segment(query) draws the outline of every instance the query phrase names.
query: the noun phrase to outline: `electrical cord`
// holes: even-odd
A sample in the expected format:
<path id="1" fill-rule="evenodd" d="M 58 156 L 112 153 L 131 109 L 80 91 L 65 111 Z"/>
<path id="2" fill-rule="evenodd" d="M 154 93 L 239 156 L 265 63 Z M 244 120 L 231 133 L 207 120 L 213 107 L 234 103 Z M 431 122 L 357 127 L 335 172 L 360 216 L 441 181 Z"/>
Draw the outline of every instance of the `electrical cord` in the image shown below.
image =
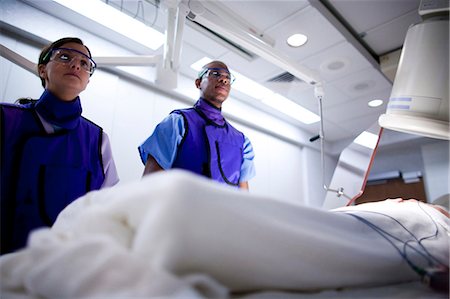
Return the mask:
<path id="1" fill-rule="evenodd" d="M 405 253 L 406 247 L 405 245 L 403 250 L 399 249 L 392 240 L 387 237 L 390 237 L 404 244 L 406 244 L 407 243 L 403 241 L 391 234 L 382 229 L 376 225 L 360 216 L 345 212 L 345 214 L 347 214 L 355 218 L 361 222 L 365 224 L 371 228 L 387 241 L 393 246 L 400 255 L 411 267 L 415 272 L 422 276 L 424 272 L 421 268 L 417 266 L 409 259 Z M 406 245 L 408 246 L 413 250 L 414 250 L 425 258 L 429 262 L 430 262 L 427 256 L 422 253 L 416 248 L 411 245 Z"/>
<path id="2" fill-rule="evenodd" d="M 424 210 L 419 201 L 417 203 L 420 209 L 424 212 L 434 225 L 435 231 L 430 235 L 419 238 L 415 235 L 398 220 L 389 215 L 378 212 L 370 211 L 360 211 L 380 215 L 389 218 L 395 222 L 414 239 L 404 241 L 364 218 L 349 211 L 343 211 L 341 212 L 353 217 L 371 228 L 392 245 L 399 254 L 406 262 L 421 278 L 423 283 L 435 290 L 448 293 L 449 291 L 449 271 L 448 266 L 443 263 L 437 258 L 430 253 L 422 243 L 424 240 L 428 240 L 433 238 L 437 238 L 439 232 L 437 224 L 428 212 Z M 426 260 L 428 264 L 427 268 L 420 267 L 411 261 L 407 252 L 408 248 L 416 252 Z M 402 248 L 400 248 L 392 241 L 395 240 L 403 244 Z M 414 244 L 419 245 L 419 248 L 413 247 Z"/>
<path id="3" fill-rule="evenodd" d="M 437 237 L 438 233 L 438 228 L 434 220 L 430 218 L 435 227 L 435 231 L 431 235 L 423 237 L 419 239 L 399 221 L 393 217 L 382 213 L 370 211 L 364 211 L 364 212 L 381 215 L 382 216 L 387 217 L 394 221 L 413 237 L 413 240 L 404 241 L 390 234 L 382 229 L 378 227 L 375 224 L 368 222 L 380 230 L 394 239 L 402 243 L 404 248 L 403 251 L 406 257 L 407 254 L 406 249 L 408 247 L 414 250 L 423 256 L 427 260 L 430 265 L 432 264 L 431 260 L 441 265 L 445 265 L 427 251 L 426 247 L 422 243 L 422 241 Z M 410 242 L 414 242 L 415 240 L 423 251 L 424 252 L 420 252 L 419 250 L 408 244 Z M 429 216 L 423 209 L 421 206 L 420 208 Z M 356 215 L 351 215 L 354 216 Z"/>

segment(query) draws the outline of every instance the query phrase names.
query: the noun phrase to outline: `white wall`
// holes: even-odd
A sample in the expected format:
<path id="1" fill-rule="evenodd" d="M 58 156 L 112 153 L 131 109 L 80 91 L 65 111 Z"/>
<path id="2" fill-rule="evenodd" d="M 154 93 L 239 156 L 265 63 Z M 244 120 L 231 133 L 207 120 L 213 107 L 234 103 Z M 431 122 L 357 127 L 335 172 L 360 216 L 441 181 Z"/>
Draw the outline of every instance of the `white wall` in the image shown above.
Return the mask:
<path id="1" fill-rule="evenodd" d="M 302 166 L 304 170 L 305 176 L 304 180 L 305 184 L 303 191 L 304 196 L 306 200 L 306 205 L 318 207 L 322 207 L 325 199 L 326 193 L 324 188 L 324 184 L 328 186 L 332 178 L 337 162 L 337 158 L 333 158 L 327 155 L 324 155 L 324 170 L 322 174 L 321 152 L 310 148 L 303 148 L 303 162 Z"/>
<path id="2" fill-rule="evenodd" d="M 250 183 L 250 187 L 253 193 L 268 196 L 292 203 L 297 203 L 306 204 L 308 203 L 302 191 L 305 185 L 303 177 L 304 173 L 302 167 L 302 148 L 285 142 L 252 129 L 236 124 L 236 127 L 244 132 L 250 138 L 256 154 L 255 159 L 255 164 L 257 175 Z"/>
<path id="3" fill-rule="evenodd" d="M 428 202 L 432 202 L 441 196 L 450 194 L 449 181 L 450 177 L 449 172 L 449 141 L 438 141 L 434 143 L 421 146 L 422 155 L 424 163 L 424 180 Z"/>
<path id="4" fill-rule="evenodd" d="M 375 159 L 371 170 L 371 174 L 377 174 L 391 171 L 410 172 L 419 171 L 423 171 L 423 162 L 421 152 L 419 146 L 408 146 L 406 145 L 401 147 L 392 149 L 388 149 L 382 148 L 376 153 Z"/>
<path id="5" fill-rule="evenodd" d="M 373 149 L 366 148 L 354 143 L 352 143 L 341 153 L 338 164 L 334 171 L 332 180 L 328 186 L 329 191 L 327 193 L 323 207 L 327 209 L 331 209 L 344 206 L 351 200 L 355 198 L 355 196 L 359 195 L 363 188 L 365 175 L 366 176 L 373 153 Z M 343 194 L 338 193 L 339 189 Z"/>

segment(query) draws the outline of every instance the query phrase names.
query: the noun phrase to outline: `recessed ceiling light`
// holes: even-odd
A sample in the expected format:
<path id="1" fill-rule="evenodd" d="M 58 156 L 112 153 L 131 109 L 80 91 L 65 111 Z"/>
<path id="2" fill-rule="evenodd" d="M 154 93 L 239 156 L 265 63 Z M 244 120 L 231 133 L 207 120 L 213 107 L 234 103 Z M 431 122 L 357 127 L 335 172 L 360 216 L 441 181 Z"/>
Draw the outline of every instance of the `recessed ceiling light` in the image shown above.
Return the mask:
<path id="1" fill-rule="evenodd" d="M 292 47 L 299 47 L 305 44 L 306 43 L 308 38 L 304 35 L 302 34 L 292 34 L 287 40 L 288 45 Z"/>
<path id="2" fill-rule="evenodd" d="M 383 104 L 383 100 L 378 99 L 374 99 L 376 100 L 373 100 L 369 102 L 368 101 L 368 106 L 373 107 L 377 107 Z"/>
<path id="3" fill-rule="evenodd" d="M 333 71 L 338 70 L 344 67 L 345 65 L 346 64 L 342 61 L 334 61 L 327 65 L 328 69 Z"/>
<path id="4" fill-rule="evenodd" d="M 323 72 L 330 74 L 335 74 L 341 72 L 343 72 L 350 64 L 350 63 L 349 59 L 342 57 L 338 58 L 333 58 L 324 60 L 320 65 L 320 70 Z"/>
<path id="5" fill-rule="evenodd" d="M 353 86 L 353 90 L 359 92 L 365 91 L 375 86 L 375 82 L 370 80 L 369 81 L 365 81 L 357 83 L 354 85 Z"/>
<path id="6" fill-rule="evenodd" d="M 364 90 L 368 88 L 369 88 L 369 84 L 366 82 L 361 82 L 363 83 L 359 83 L 354 86 L 354 89 L 358 91 Z"/>

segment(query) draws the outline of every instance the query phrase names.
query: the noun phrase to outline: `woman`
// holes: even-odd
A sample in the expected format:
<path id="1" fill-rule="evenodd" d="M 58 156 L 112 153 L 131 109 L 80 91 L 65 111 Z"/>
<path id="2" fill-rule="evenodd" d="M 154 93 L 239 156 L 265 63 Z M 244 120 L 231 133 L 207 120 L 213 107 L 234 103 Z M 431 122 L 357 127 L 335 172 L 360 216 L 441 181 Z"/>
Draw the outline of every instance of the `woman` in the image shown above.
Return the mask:
<path id="1" fill-rule="evenodd" d="M 0 104 L 1 136 L 1 254 L 11 252 L 24 246 L 30 231 L 41 226 L 51 226 L 62 209 L 70 203 L 87 192 L 116 184 L 119 181 L 108 138 L 98 125 L 81 116 L 82 110 L 79 95 L 86 87 L 96 67 L 89 50 L 80 39 L 69 37 L 56 41 L 44 48 L 40 54 L 38 64 L 38 74 L 45 90 L 38 101 L 23 105 Z"/>

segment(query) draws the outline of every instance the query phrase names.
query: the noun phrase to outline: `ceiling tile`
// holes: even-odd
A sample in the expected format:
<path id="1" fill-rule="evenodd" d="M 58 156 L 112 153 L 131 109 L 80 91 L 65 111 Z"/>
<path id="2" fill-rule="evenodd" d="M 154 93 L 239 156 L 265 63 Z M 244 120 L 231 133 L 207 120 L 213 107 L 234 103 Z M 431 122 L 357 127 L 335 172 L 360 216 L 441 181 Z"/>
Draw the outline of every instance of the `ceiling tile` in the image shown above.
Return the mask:
<path id="1" fill-rule="evenodd" d="M 338 1 L 328 1 L 338 12 L 353 28 L 358 33 L 365 32 L 402 16 L 406 13 L 413 12 L 417 13 L 420 2 L 420 0 L 342 0 Z"/>
<path id="2" fill-rule="evenodd" d="M 371 30 L 367 31 L 363 39 L 367 44 L 369 44 L 373 51 L 379 55 L 385 54 L 393 51 L 402 47 L 407 31 L 411 24 L 414 24 L 418 22 L 417 12 L 415 11 L 404 15 L 388 23 L 383 24 Z"/>
<path id="3" fill-rule="evenodd" d="M 345 105 L 336 105 L 324 108 L 324 118 L 335 122 L 344 124 L 348 122 L 351 123 L 353 120 L 363 116 L 366 117 L 374 114 L 377 118 L 381 114 L 386 110 L 387 100 L 389 96 L 389 90 L 385 90 L 367 95 L 367 96 L 362 97 L 346 102 Z M 372 99 L 376 99 L 375 98 L 384 100 L 384 104 L 378 107 L 373 108 L 368 106 L 368 102 Z"/>
<path id="4" fill-rule="evenodd" d="M 331 46 L 325 50 L 311 56 L 306 59 L 301 61 L 301 64 L 309 68 L 318 72 L 320 77 L 323 81 L 325 83 L 341 78 L 350 74 L 351 73 L 370 67 L 371 65 L 364 56 L 349 43 L 344 41 L 335 45 Z"/>
<path id="5" fill-rule="evenodd" d="M 244 19 L 258 29 L 264 32 L 269 28 L 281 22 L 290 15 L 308 6 L 309 2 L 306 0 L 287 1 L 283 0 L 276 1 L 266 0 L 262 1 L 254 0 L 241 0 L 235 1 L 231 0 L 219 1 L 224 6 L 234 11 L 234 13 Z"/>
<path id="6" fill-rule="evenodd" d="M 307 57 L 325 50 L 331 46 L 339 43 L 344 40 L 344 36 L 325 18 L 314 8 L 310 6 L 300 11 L 267 30 L 267 33 L 271 36 L 276 37 L 275 48 L 293 59 L 298 61 Z M 309 38 L 306 44 L 298 48 L 293 48 L 288 45 L 286 41 L 288 37 L 295 33 L 300 33 L 305 35 Z"/>
<path id="7" fill-rule="evenodd" d="M 388 79 L 379 71 L 373 68 L 369 68 L 353 73 L 350 75 L 338 80 L 336 80 L 329 84 L 334 86 L 349 97 L 351 99 L 357 98 L 380 90 L 384 90 L 392 88 L 392 85 Z"/>

